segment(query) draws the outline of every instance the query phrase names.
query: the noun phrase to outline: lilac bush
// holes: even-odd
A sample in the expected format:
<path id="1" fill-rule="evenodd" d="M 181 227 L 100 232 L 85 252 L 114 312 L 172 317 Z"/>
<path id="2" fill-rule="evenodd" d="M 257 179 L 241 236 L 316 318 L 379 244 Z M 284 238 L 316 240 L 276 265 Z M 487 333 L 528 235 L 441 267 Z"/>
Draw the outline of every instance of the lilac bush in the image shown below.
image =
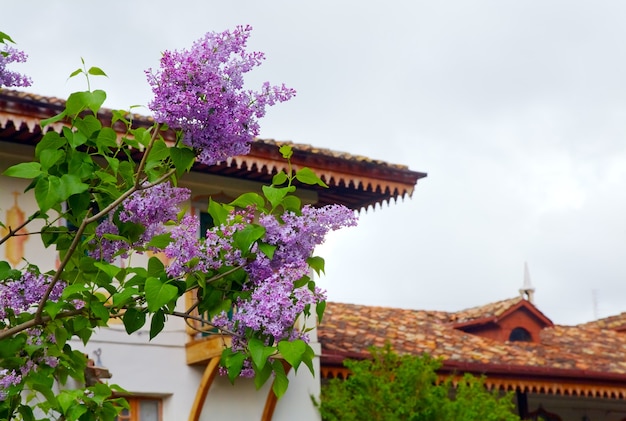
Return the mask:
<path id="1" fill-rule="evenodd" d="M 278 397 L 285 393 L 288 381 L 281 359 L 297 369 L 302 362 L 313 370 L 314 349 L 308 344 L 307 317 L 322 317 L 325 295 L 315 284 L 312 272 L 323 272 L 323 259 L 312 255 L 330 230 L 356 225 L 355 213 L 342 206 L 302 207 L 293 182 L 326 186 L 308 167 L 292 171 L 290 146 L 280 148 L 289 170 L 275 175 L 271 185 L 243 194 L 230 203 L 209 202 L 207 210 L 214 225 L 201 234 L 199 217 L 183 211 L 192 194 L 178 183 L 197 161 L 208 166 L 248 151 L 267 107 L 292 98 L 295 90 L 263 83 L 259 91 L 245 89 L 243 75 L 262 63 L 263 53 L 245 51 L 251 28 L 243 25 L 232 31 L 207 34 L 188 50 L 164 52 L 159 70 L 146 72 L 155 97 L 150 104 L 156 121 L 151 128 L 135 127 L 125 111 L 112 110 L 111 127 L 105 127 L 98 117 L 107 93 L 98 90 L 72 93 L 62 113 L 41 122 L 43 126 L 61 121 L 65 126 L 61 132 L 44 129 L 33 160 L 9 167 L 2 175 L 26 179 L 39 209 L 18 228 L 1 223 L 0 245 L 17 235 L 39 236 L 43 245 L 60 256 L 55 269 L 45 273 L 30 263 L 18 268 L 0 260 L 0 419 L 35 419 L 32 408 L 22 400 L 24 390 L 38 390 L 44 400 L 34 404 L 47 419 L 116 420 L 124 390 L 102 383 L 79 390 L 57 389 L 54 382 L 66 383 L 69 378 L 85 383 L 86 357 L 70 347 L 70 339 L 77 338 L 86 344 L 97 328 L 106 326 L 111 318 L 120 318 L 129 335 L 149 324 L 150 340 L 162 332 L 168 317 L 183 317 L 189 325 L 210 326 L 232 337 L 232 347 L 222 350 L 221 369 L 232 381 L 239 376 L 253 376 L 258 387 L 274 375 L 273 389 Z M 0 59 L 0 85 L 26 83 L 5 69 L 6 64 L 25 60 L 24 54 L 8 47 Z M 101 68 L 84 66 L 70 75 L 103 76 Z M 35 218 L 42 222 L 42 227 L 27 234 L 17 234 Z M 124 259 L 134 253 L 145 253 L 147 261 L 140 264 Z M 190 294 L 194 302 L 183 311 L 178 310 L 184 294 Z M 0 32 L 0 44 L 12 41 Z M 175 130 L 174 140 L 166 136 L 167 130 Z"/>

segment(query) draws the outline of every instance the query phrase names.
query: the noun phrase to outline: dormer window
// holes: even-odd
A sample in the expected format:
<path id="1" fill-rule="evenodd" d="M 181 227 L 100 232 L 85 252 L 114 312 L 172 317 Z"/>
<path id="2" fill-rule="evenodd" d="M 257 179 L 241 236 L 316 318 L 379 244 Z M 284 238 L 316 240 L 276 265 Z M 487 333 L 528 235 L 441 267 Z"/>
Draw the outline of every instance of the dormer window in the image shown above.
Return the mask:
<path id="1" fill-rule="evenodd" d="M 522 327 L 515 327 L 511 332 L 509 336 L 509 341 L 514 342 L 532 342 L 532 337 L 529 331 Z"/>

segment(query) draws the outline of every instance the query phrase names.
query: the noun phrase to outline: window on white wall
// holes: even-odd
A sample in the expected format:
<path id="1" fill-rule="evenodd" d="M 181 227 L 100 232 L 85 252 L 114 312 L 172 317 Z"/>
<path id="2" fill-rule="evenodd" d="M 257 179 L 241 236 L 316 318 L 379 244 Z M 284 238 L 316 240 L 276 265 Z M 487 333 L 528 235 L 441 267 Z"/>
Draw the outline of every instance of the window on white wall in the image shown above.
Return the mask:
<path id="1" fill-rule="evenodd" d="M 153 398 L 130 397 L 126 398 L 131 409 L 125 409 L 120 413 L 116 419 L 118 421 L 162 421 L 161 399 Z"/>

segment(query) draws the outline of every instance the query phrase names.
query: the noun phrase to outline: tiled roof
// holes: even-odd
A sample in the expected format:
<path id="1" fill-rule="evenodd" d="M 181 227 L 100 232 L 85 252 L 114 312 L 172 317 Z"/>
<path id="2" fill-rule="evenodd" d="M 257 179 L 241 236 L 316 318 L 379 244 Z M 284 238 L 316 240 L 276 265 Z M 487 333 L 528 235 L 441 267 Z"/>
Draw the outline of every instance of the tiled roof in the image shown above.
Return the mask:
<path id="1" fill-rule="evenodd" d="M 574 379 L 574 383 L 588 382 L 592 379 L 619 380 L 621 386 L 626 385 L 626 335 L 612 330 L 589 326 L 550 326 L 542 329 L 538 343 L 498 341 L 464 332 L 455 328 L 456 321 L 471 318 L 481 318 L 478 309 L 484 309 L 488 315 L 500 315 L 522 298 L 516 298 L 453 313 L 389 308 L 329 302 L 323 320 L 318 329 L 318 335 L 322 348 L 322 365 L 339 365 L 344 358 L 367 358 L 369 346 L 382 346 L 388 341 L 396 352 L 418 355 L 423 353 L 442 358 L 445 367 L 479 373 L 499 373 L 496 377 L 504 375 L 510 377 L 531 376 Z M 626 391 L 621 387 L 620 396 L 626 396 Z"/>
<path id="2" fill-rule="evenodd" d="M 520 296 L 513 298 L 495 302 L 480 306 L 470 308 L 453 313 L 450 316 L 451 322 L 462 323 L 483 319 L 489 319 L 500 316 L 508 310 L 523 300 Z"/>
<path id="3" fill-rule="evenodd" d="M 257 139 L 251 145 L 251 150 L 248 155 L 235 157 L 212 167 L 197 165 L 194 170 L 223 176 L 269 183 L 276 172 L 288 167 L 278 151 L 278 146 L 285 143 L 291 144 L 294 152 L 292 162 L 295 169 L 306 166 L 312 169 L 328 184 L 329 188 L 302 186 L 305 188 L 315 190 L 319 198 L 318 205 L 341 203 L 355 210 L 365 209 L 411 195 L 418 180 L 427 176 L 425 173 L 413 171 L 404 165 L 400 165 L 342 152 L 289 142 L 281 142 L 269 139 Z M 0 141 L 7 141 L 34 144 L 42 137 L 39 121 L 57 114 L 63 109 L 65 101 L 59 98 L 47 97 L 19 91 L 0 89 Z M 153 122 L 152 118 L 141 115 L 133 115 L 133 119 L 138 125 L 150 126 Z M 100 117 L 104 120 L 110 119 L 111 110 L 103 110 Z M 54 130 L 61 130 L 62 123 L 57 123 Z"/>
<path id="4" fill-rule="evenodd" d="M 609 329 L 619 331 L 621 332 L 626 331 L 626 313 L 623 312 L 617 315 L 612 316 L 592 321 L 581 325 L 585 327 L 594 327 L 604 329 Z"/>

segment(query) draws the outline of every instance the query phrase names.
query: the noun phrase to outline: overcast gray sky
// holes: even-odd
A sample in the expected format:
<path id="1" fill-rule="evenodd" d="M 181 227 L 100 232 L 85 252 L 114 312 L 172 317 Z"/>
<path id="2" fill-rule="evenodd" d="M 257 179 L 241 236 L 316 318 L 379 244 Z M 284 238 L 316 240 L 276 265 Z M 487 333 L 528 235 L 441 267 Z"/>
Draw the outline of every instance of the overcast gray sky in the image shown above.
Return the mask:
<path id="1" fill-rule="evenodd" d="M 320 283 L 333 301 L 422 309 L 456 310 L 516 296 L 523 280 L 524 261 L 528 261 L 538 307 L 556 323 L 571 324 L 626 311 L 626 24 L 626 3 L 619 1 L 389 1 L 139 1 L 125 2 L 4 0 L 0 9 L 0 31 L 9 33 L 30 56 L 29 63 L 11 67 L 33 77 L 32 93 L 63 97 L 85 86 L 83 81 L 66 80 L 81 60 L 104 69 L 110 77 L 94 83 L 110 94 L 105 106 L 117 108 L 146 103 L 152 98 L 142 70 L 156 66 L 162 50 L 185 48 L 207 31 L 221 31 L 242 23 L 254 26 L 249 48 L 266 52 L 266 63 L 249 76 L 250 84 L 285 82 L 299 92 L 295 100 L 273 107 L 262 124 L 262 137 L 316 145 L 405 165 L 429 175 L 418 185 L 412 198 L 362 215 L 359 226 L 333 235 L 322 251 L 327 261 L 327 274 Z"/>

